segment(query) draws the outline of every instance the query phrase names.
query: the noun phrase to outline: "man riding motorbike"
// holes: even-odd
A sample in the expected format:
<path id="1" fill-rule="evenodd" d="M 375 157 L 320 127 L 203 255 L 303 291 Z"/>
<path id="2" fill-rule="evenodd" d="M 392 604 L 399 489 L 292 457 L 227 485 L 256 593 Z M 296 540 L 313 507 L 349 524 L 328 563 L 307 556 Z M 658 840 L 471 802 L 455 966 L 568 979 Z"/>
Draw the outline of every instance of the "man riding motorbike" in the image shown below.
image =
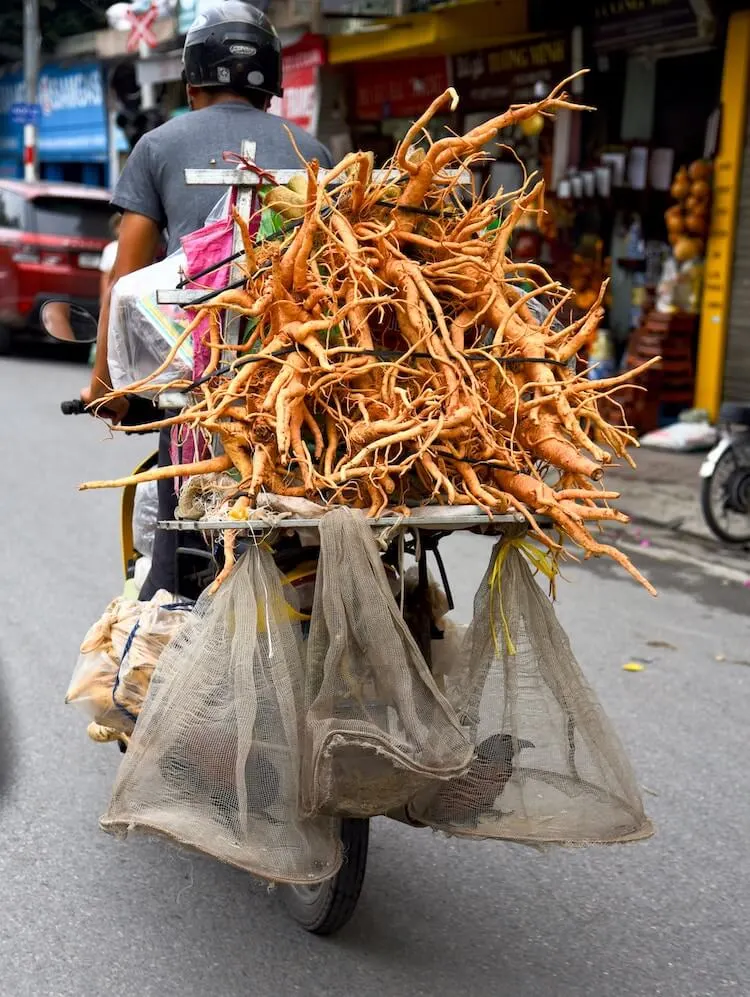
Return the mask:
<path id="1" fill-rule="evenodd" d="M 166 229 L 169 253 L 179 250 L 180 238 L 202 227 L 216 203 L 216 187 L 185 185 L 185 168 L 207 168 L 221 162 L 224 151 L 239 152 L 243 139 L 256 142 L 256 164 L 267 169 L 296 169 L 301 165 L 287 130 L 291 130 L 297 147 L 307 160 L 316 158 L 324 168 L 332 165 L 328 151 L 307 133 L 280 118 L 267 113 L 272 96 L 281 96 L 281 44 L 267 16 L 243 0 L 226 0 L 199 16 L 188 31 L 183 53 L 183 73 L 191 113 L 172 120 L 144 135 L 133 149 L 115 189 L 112 204 L 123 212 L 116 260 L 109 287 L 121 277 L 152 264 L 162 232 Z M 150 599 L 159 588 L 176 592 L 175 561 L 177 534 L 157 530 L 150 573 L 141 590 L 140 599 Z M 107 362 L 108 299 L 100 313 L 95 364 L 90 385 L 80 393 L 83 401 L 91 405 L 112 388 Z M 159 519 L 172 519 L 177 504 L 173 480 L 159 482 Z M 119 422 L 127 410 L 126 400 L 117 400 L 99 412 Z M 170 465 L 169 430 L 160 435 L 159 464 Z"/>

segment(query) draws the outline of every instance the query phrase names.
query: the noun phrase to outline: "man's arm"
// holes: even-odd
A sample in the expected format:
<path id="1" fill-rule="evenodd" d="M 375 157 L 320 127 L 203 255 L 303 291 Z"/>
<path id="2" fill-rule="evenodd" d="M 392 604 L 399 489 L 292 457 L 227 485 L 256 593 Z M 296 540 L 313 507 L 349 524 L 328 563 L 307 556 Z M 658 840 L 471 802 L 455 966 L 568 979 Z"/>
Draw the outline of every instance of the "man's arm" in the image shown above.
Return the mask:
<path id="1" fill-rule="evenodd" d="M 152 218 L 126 210 L 123 216 L 119 234 L 117 255 L 103 298 L 98 325 L 96 355 L 90 387 L 81 392 L 82 400 L 88 404 L 102 397 L 112 389 L 107 360 L 107 352 L 111 289 L 119 278 L 150 265 L 154 260 L 160 237 L 160 227 Z"/>

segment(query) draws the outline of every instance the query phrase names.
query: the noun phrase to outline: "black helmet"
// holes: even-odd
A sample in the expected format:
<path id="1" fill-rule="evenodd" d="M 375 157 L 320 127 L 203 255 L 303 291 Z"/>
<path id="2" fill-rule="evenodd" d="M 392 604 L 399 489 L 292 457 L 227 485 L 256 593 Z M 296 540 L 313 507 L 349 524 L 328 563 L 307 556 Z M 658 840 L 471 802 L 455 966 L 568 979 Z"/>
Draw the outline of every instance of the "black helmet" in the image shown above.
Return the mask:
<path id="1" fill-rule="evenodd" d="M 274 28 L 264 13 L 243 0 L 223 0 L 217 6 L 209 9 L 197 17 L 187 33 L 183 54 L 183 62 L 186 82 L 199 88 L 224 87 L 238 93 L 259 92 L 281 97 L 281 44 Z"/>

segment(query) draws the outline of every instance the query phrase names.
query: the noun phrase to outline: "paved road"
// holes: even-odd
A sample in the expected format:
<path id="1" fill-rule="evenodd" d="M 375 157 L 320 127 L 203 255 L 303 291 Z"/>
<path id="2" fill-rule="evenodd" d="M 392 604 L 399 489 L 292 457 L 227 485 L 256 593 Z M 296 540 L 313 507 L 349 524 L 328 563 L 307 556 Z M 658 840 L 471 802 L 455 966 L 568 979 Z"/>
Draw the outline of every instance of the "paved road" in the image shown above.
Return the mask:
<path id="1" fill-rule="evenodd" d="M 705 573 L 699 555 L 671 554 L 656 537 L 641 562 L 662 590 L 654 601 L 609 566 L 569 568 L 559 610 L 581 660 L 631 753 L 659 834 L 645 845 L 541 854 L 520 847 L 456 842 L 384 821 L 376 822 L 366 887 L 355 919 L 335 940 L 314 940 L 290 924 L 274 897 L 239 873 L 151 842 L 117 843 L 96 829 L 119 756 L 115 748 L 90 744 L 82 715 L 61 703 L 81 635 L 119 587 L 116 495 L 105 493 L 75 494 L 77 481 L 126 472 L 146 449 L 143 440 L 110 440 L 91 420 L 58 417 L 57 402 L 76 393 L 84 369 L 42 359 L 0 360 L 3 538 L 0 589 L 5 621 L 0 632 L 0 745 L 13 764 L 11 785 L 0 804 L 0 991 L 4 997 L 82 997 L 86 994 L 132 994 L 141 997 L 285 997 L 292 994 L 373 997 L 657 997 L 750 996 L 748 819 L 750 815 L 747 720 L 750 709 L 749 590 L 722 574 L 719 555 Z M 479 537 L 454 541 L 448 559 L 464 615 L 488 552 Z M 650 659 L 642 673 L 626 673 L 620 666 L 629 658 Z"/>

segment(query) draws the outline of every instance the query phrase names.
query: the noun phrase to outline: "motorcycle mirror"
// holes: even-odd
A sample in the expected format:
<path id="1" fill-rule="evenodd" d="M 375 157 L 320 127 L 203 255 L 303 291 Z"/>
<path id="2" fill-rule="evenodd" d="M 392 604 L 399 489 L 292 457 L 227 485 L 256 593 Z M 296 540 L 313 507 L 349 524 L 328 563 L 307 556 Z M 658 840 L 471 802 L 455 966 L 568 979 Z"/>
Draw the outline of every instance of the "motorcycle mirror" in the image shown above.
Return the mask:
<path id="1" fill-rule="evenodd" d="M 80 305 L 62 300 L 52 300 L 46 302 L 42 307 L 40 315 L 41 323 L 47 334 L 58 341 L 81 344 L 91 344 L 95 342 L 97 337 L 97 320 L 93 315 Z"/>

